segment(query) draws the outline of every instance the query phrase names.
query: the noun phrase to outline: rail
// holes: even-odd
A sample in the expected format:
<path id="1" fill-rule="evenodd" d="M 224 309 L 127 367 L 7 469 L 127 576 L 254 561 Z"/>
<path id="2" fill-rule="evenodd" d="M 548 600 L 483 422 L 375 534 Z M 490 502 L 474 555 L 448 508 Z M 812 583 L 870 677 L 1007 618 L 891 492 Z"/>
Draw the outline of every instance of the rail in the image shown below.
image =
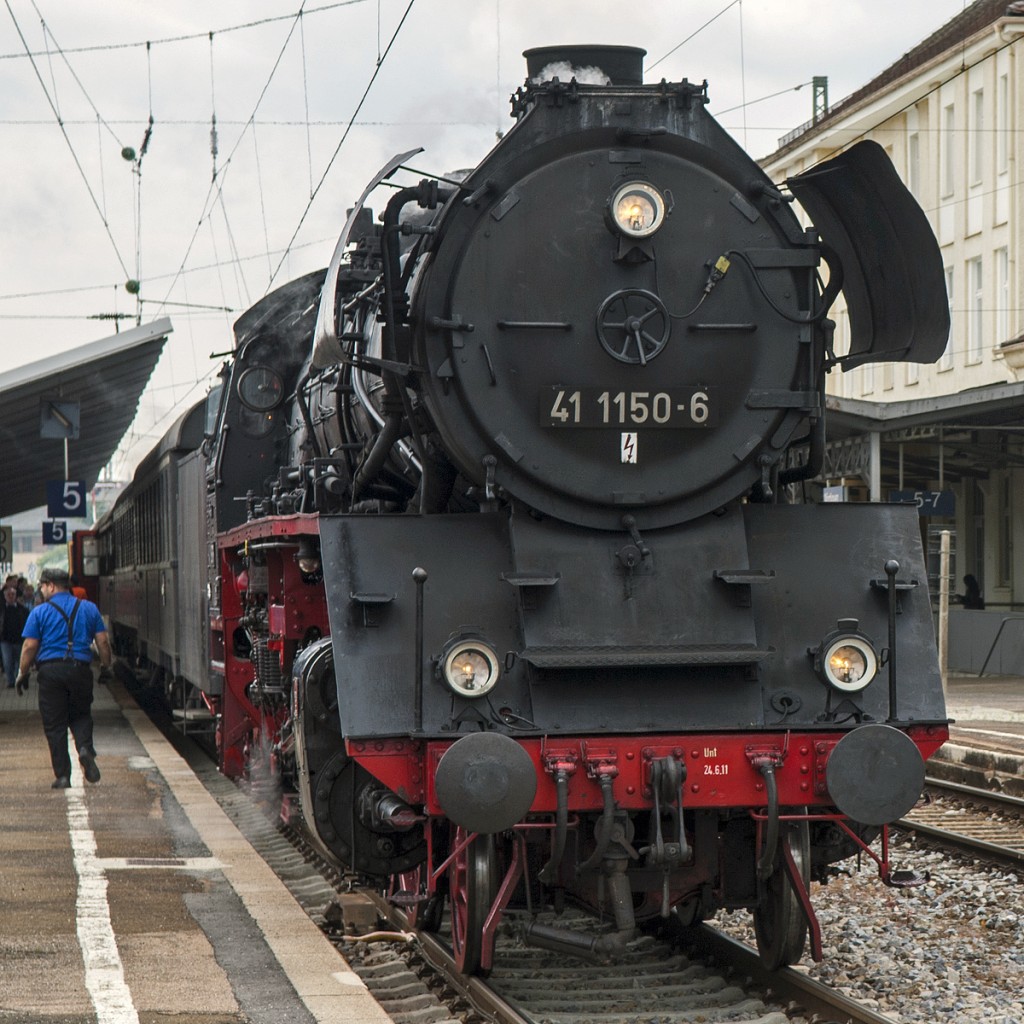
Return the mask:
<path id="1" fill-rule="evenodd" d="M 1024 843 L 1016 818 L 1024 804 L 1024 799 L 996 792 L 934 778 L 926 778 L 926 787 L 942 796 L 961 797 L 968 801 L 966 811 L 951 817 L 948 804 L 941 801 L 921 804 L 896 823 L 899 827 L 933 839 L 941 844 L 1009 866 L 1019 868 L 1024 864 Z M 1009 812 L 1009 820 L 1002 818 L 1002 810 Z"/>
<path id="2" fill-rule="evenodd" d="M 847 1024 L 894 1024 L 894 1019 L 859 1002 L 791 967 L 785 967 L 773 972 L 766 969 L 761 963 L 755 950 L 738 940 L 708 925 L 701 925 L 698 932 L 697 949 L 703 947 L 724 963 L 734 964 L 737 972 L 747 977 L 763 990 L 771 991 L 774 999 L 782 1003 L 790 999 L 818 1020 L 829 1021 L 843 1020 Z"/>

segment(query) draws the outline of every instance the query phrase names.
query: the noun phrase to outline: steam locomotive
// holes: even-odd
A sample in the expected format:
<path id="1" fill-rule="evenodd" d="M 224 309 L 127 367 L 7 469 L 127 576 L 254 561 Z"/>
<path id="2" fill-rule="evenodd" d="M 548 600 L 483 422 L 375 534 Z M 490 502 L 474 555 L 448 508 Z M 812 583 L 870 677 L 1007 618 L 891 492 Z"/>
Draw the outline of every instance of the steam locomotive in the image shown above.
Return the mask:
<path id="1" fill-rule="evenodd" d="M 890 863 L 886 826 L 919 800 L 926 760 L 948 736 L 916 510 L 896 505 L 805 503 L 801 483 L 819 475 L 825 444 L 825 373 L 871 361 L 935 360 L 950 328 L 939 251 L 926 219 L 877 145 L 866 141 L 777 187 L 707 113 L 707 83 L 642 83 L 642 49 L 570 46 L 527 51 L 528 79 L 512 98 L 513 127 L 473 171 L 400 186 L 415 149 L 384 165 L 351 209 L 329 267 L 271 292 L 235 323 L 236 348 L 210 395 L 182 417 L 84 544 L 117 651 L 147 667 L 177 707 L 212 713 L 220 768 L 236 778 L 271 763 L 323 853 L 376 883 L 420 925 L 435 928 L 448 901 L 454 954 L 465 973 L 488 971 L 499 921 L 519 919 L 526 942 L 582 955 L 613 956 L 648 922 L 699 922 L 725 907 L 751 910 L 762 960 L 772 969 L 823 950 L 808 890 L 855 851 L 868 854 L 890 886 L 919 881 Z M 537 922 L 535 911 L 570 900 L 615 924 L 591 933 Z M 828 310 L 842 288 L 850 313 L 850 344 L 838 353 Z M 790 204 L 795 196 L 816 225 L 802 226 Z M 390 188 L 379 220 L 367 203 Z"/>

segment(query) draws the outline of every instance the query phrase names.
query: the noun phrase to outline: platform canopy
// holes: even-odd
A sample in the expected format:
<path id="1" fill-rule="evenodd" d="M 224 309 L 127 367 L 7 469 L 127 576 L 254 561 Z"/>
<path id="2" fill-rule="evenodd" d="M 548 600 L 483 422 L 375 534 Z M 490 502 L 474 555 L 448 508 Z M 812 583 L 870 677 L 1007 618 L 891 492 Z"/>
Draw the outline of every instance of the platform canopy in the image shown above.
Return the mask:
<path id="1" fill-rule="evenodd" d="M 878 432 L 887 436 L 914 430 L 942 430 L 948 433 L 991 430 L 1018 431 L 1024 428 L 1024 381 L 994 383 L 954 393 L 902 401 L 880 402 L 827 395 L 826 402 L 829 440 L 842 440 L 851 436 Z"/>
<path id="2" fill-rule="evenodd" d="M 109 462 L 136 415 L 141 395 L 149 381 L 172 326 L 169 317 L 161 319 L 0 374 L 0 518 L 46 505 L 46 482 L 65 479 L 65 444 L 60 436 L 42 436 L 71 432 L 77 415 L 77 437 L 68 441 L 68 479 L 85 481 L 87 490 L 93 487 L 103 467 Z"/>

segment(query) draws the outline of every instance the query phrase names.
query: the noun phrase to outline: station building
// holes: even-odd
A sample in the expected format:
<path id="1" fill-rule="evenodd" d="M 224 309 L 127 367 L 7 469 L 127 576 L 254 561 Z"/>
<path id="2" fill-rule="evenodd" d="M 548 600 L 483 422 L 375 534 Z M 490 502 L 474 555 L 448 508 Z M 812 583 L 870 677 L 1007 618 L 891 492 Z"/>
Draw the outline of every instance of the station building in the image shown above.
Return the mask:
<path id="1" fill-rule="evenodd" d="M 952 544 L 951 593 L 964 593 L 963 577 L 969 573 L 978 579 L 985 602 L 983 612 L 952 604 L 949 621 L 949 665 L 952 670 L 1024 673 L 1024 211 L 1024 2 L 977 0 L 854 93 L 833 106 L 816 106 L 816 117 L 780 140 L 778 149 L 760 162 L 777 183 L 807 170 L 866 138 L 881 145 L 928 216 L 941 248 L 952 326 L 944 353 L 935 364 L 871 363 L 830 372 L 828 383 L 828 443 L 821 485 L 823 500 L 913 501 L 920 507 L 924 543 L 935 556 L 941 531 L 950 530 Z M 849 323 L 842 296 L 833 311 L 836 356 L 849 352 Z"/>

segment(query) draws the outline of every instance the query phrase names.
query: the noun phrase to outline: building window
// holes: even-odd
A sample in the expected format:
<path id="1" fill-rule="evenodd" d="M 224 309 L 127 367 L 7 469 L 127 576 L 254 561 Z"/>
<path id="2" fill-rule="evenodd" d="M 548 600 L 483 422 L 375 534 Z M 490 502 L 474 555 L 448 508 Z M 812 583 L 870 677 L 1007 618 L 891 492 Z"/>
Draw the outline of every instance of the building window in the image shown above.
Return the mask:
<path id="1" fill-rule="evenodd" d="M 861 378 L 861 390 L 863 395 L 867 395 L 873 393 L 875 386 L 875 364 L 871 362 L 863 364 L 861 368 L 862 377 Z"/>
<path id="2" fill-rule="evenodd" d="M 916 362 L 905 362 L 905 385 L 918 385 L 920 377 L 920 364 Z"/>
<path id="3" fill-rule="evenodd" d="M 971 120 L 969 135 L 970 145 L 969 149 L 970 159 L 970 181 L 972 185 L 979 184 L 983 179 L 984 163 L 985 135 L 984 130 L 984 95 L 982 90 L 978 90 L 972 93 L 970 110 Z"/>
<path id="4" fill-rule="evenodd" d="M 894 364 L 890 362 L 882 364 L 882 388 L 886 391 L 893 390 L 894 386 Z"/>
<path id="5" fill-rule="evenodd" d="M 965 362 L 971 364 L 980 362 L 982 357 L 983 333 L 983 288 L 982 261 L 980 257 L 968 261 L 966 269 L 968 302 L 967 340 Z"/>
<path id="6" fill-rule="evenodd" d="M 945 277 L 949 309 L 950 325 L 949 337 L 942 355 L 938 361 L 937 367 L 938 371 L 946 371 L 951 369 L 953 365 L 953 340 L 956 328 L 953 303 L 954 285 L 952 268 L 945 268 Z"/>
<path id="7" fill-rule="evenodd" d="M 914 132 L 908 138 L 907 184 L 908 189 L 916 198 L 920 199 L 920 142 L 918 133 Z"/>
<path id="8" fill-rule="evenodd" d="M 1009 311 L 1009 264 L 1007 247 L 1002 247 L 994 251 L 995 265 L 995 281 L 996 295 L 995 299 L 996 325 L 995 344 L 1010 340 Z"/>
<path id="9" fill-rule="evenodd" d="M 947 105 L 942 112 L 941 141 L 941 191 L 943 197 L 951 196 L 954 191 L 954 162 L 955 158 L 953 134 L 954 130 L 954 105 Z"/>
<path id="10" fill-rule="evenodd" d="M 1003 73 L 998 80 L 996 122 L 996 174 L 1004 174 L 1008 169 L 1009 113 L 1009 92 L 1008 75 Z"/>

